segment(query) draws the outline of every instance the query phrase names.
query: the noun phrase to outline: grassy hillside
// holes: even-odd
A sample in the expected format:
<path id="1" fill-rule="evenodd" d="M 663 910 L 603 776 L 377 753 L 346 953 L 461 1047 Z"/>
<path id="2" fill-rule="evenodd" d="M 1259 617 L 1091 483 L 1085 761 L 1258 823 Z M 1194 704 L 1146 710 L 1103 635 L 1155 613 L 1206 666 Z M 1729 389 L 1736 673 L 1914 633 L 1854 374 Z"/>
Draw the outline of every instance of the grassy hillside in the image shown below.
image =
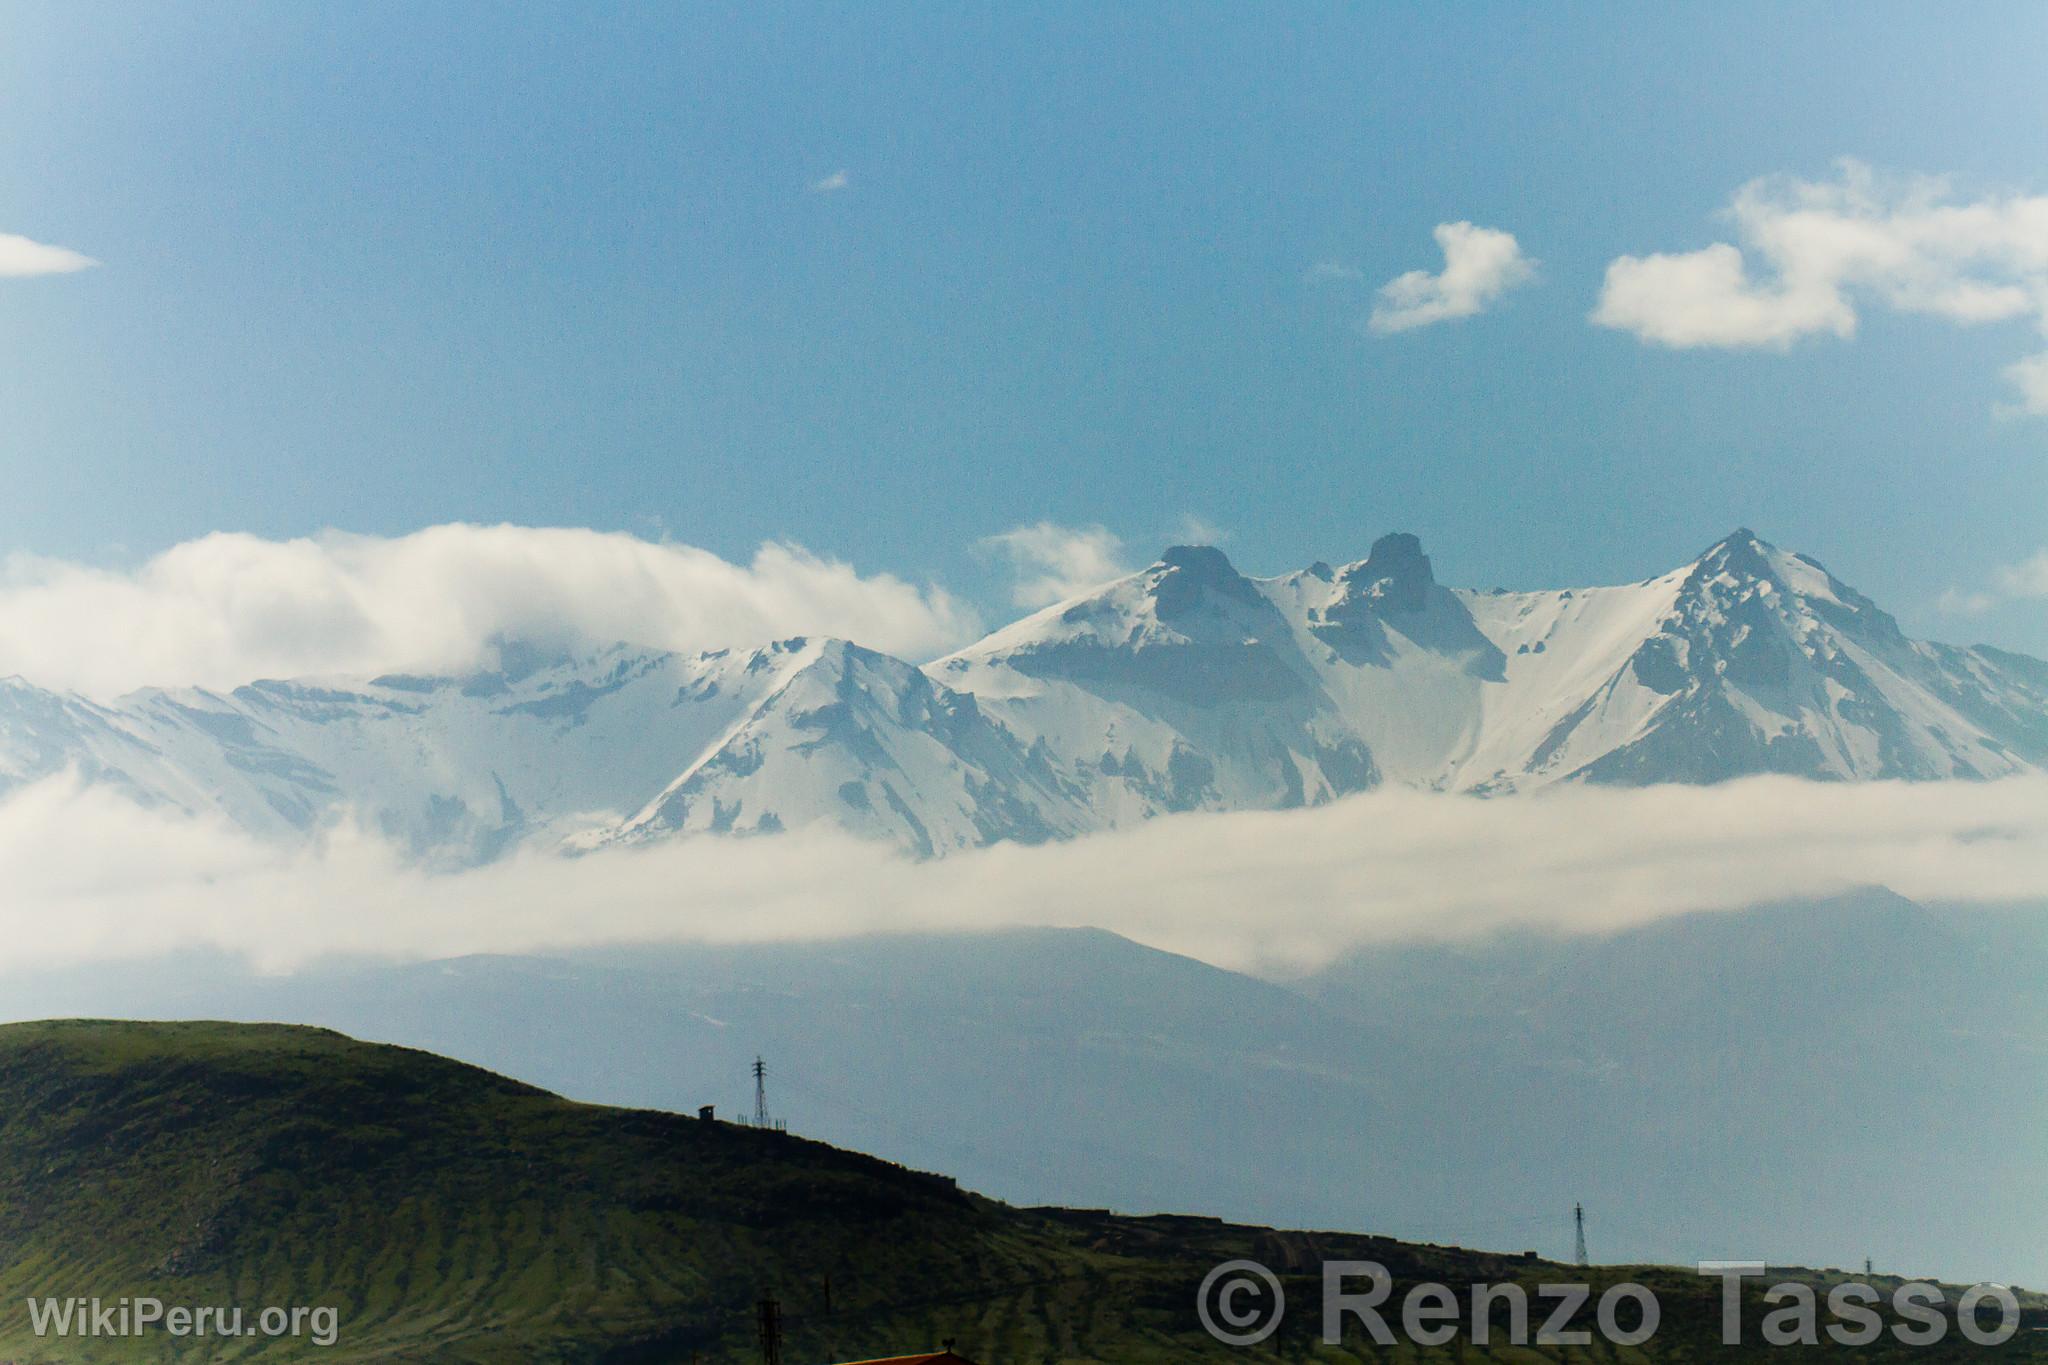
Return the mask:
<path id="1" fill-rule="evenodd" d="M 790 1365 L 890 1354 L 957 1338 L 964 1353 L 994 1365 L 1022 1362 L 1371 1358 L 1311 1346 L 1313 1280 L 1289 1278 L 1296 1320 L 1260 1352 L 1230 1351 L 1202 1335 L 1193 1311 L 1194 1288 L 1213 1263 L 1249 1254 L 1291 1277 L 1311 1276 L 1322 1257 L 1379 1260 L 1400 1277 L 1453 1281 L 1561 1278 L 1560 1269 L 1515 1257 L 1174 1219 L 1009 1208 L 958 1190 L 950 1181 L 793 1137 L 661 1113 L 586 1106 L 430 1054 L 357 1042 L 324 1030 L 277 1026 L 66 1021 L 0 1027 L 0 1360 L 748 1361 L 753 1355 L 753 1304 L 766 1290 L 784 1304 Z M 340 1341 L 328 1349 L 268 1338 L 37 1340 L 23 1302 L 31 1296 L 157 1296 L 168 1304 L 325 1305 L 337 1309 Z M 1654 1270 L 1667 1325 L 1640 1358 L 1704 1358 L 1715 1318 L 1709 1286 L 1691 1275 Z M 2038 1349 L 2030 1332 L 2008 1354 Z"/>

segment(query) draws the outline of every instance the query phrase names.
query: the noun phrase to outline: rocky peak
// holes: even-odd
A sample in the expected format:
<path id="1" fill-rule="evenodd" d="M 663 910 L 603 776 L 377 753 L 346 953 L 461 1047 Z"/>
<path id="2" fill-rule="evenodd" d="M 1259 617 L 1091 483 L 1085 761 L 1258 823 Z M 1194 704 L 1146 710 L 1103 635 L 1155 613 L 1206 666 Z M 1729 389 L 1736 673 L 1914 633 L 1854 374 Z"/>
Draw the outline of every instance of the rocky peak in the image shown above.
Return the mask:
<path id="1" fill-rule="evenodd" d="M 1170 620 L 1195 608 L 1204 598 L 1213 595 L 1245 601 L 1258 601 L 1257 588 L 1239 573 L 1221 550 L 1213 546 L 1177 545 L 1166 549 L 1154 570 L 1156 576 L 1153 592 L 1159 619 Z"/>
<path id="2" fill-rule="evenodd" d="M 1724 574 L 1740 583 L 1766 582 L 1781 583 L 1782 578 L 1772 560 L 1777 551 L 1747 528 L 1739 528 L 1705 551 L 1696 562 L 1692 577 L 1703 581 Z"/>
<path id="3" fill-rule="evenodd" d="M 1375 541 L 1366 560 L 1348 569 L 1344 576 L 1346 584 L 1355 594 L 1373 599 L 1380 609 L 1415 613 L 1425 608 L 1429 591 L 1435 584 L 1431 563 L 1416 535 L 1398 532 L 1385 535 Z"/>

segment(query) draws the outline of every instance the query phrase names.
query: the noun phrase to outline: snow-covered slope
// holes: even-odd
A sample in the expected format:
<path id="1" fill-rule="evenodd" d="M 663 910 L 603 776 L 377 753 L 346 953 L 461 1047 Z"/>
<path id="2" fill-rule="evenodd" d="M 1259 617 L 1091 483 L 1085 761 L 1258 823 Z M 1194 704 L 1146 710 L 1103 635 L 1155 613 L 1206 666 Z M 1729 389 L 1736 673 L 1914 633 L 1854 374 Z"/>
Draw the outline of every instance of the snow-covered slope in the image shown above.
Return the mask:
<path id="1" fill-rule="evenodd" d="M 943 688 L 910 664 L 840 640 L 796 643 L 786 672 L 755 706 L 610 838 L 640 839 L 674 832 L 771 831 L 824 821 L 893 841 L 925 857 L 1005 839 L 1033 842 L 1100 826 L 1039 749 L 1030 749 L 982 714 L 974 698 Z"/>
<path id="2" fill-rule="evenodd" d="M 449 865 L 488 861 L 521 842 L 577 849 L 680 832 L 759 833 L 826 821 L 928 856 L 1001 839 L 1037 841 L 1101 825 L 1045 758 L 981 715 L 975 699 L 940 688 L 916 666 L 840 641 L 795 638 L 746 652 L 718 651 L 691 656 L 619 646 L 584 657 L 547 657 L 513 644 L 502 648 L 499 668 L 463 676 L 257 682 L 225 694 L 193 689 L 143 691 L 108 707 L 34 688 L 17 679 L 0 681 L 0 790 L 65 770 L 117 786 L 146 805 L 219 813 L 263 837 L 295 838 L 348 811 L 421 858 Z"/>
<path id="3" fill-rule="evenodd" d="M 1248 579 L 1213 547 L 1175 547 L 1148 569 L 1035 614 L 924 668 L 841 641 L 800 639 L 690 656 L 622 646 L 574 658 L 506 644 L 494 669 L 460 676 L 260 682 L 226 693 L 152 689 L 107 705 L 0 679 L 0 790 L 66 769 L 152 804 L 221 814 L 264 837 L 298 838 L 347 811 L 434 863 L 484 862 L 519 844 L 576 848 L 694 833 L 755 833 L 828 823 L 929 856 L 993 841 L 1059 838 L 1183 810 L 1309 805 L 1385 783 L 1488 794 L 1564 781 L 1703 782 L 1762 771 L 1835 779 L 1990 777 L 2048 766 L 2048 664 L 1982 647 L 1963 649 L 1906 640 L 1891 617 L 1808 558 L 1775 549 L 1744 530 L 1674 572 L 1633 585 L 1543 592 L 1478 592 L 1442 587 L 1414 536 L 1384 536 L 1360 562 Z"/>
<path id="4" fill-rule="evenodd" d="M 417 853 L 462 861 L 487 859 L 515 842 L 618 820 L 620 790 L 653 791 L 739 720 L 786 667 L 776 647 L 742 658 L 719 654 L 690 657 L 620 647 L 580 660 L 544 658 L 508 645 L 497 669 L 458 677 L 385 676 L 370 680 L 329 679 L 255 683 L 225 694 L 193 689 L 143 691 L 78 717 L 87 774 L 116 780 L 148 801 L 190 810 L 217 810 L 258 834 L 285 836 L 308 831 L 346 806 Z M 5 766 L 17 781 L 57 770 L 67 757 L 46 744 L 25 753 L 14 744 L 14 724 L 0 720 L 0 754 L 21 757 Z"/>
<path id="5" fill-rule="evenodd" d="M 1627 783 L 1711 781 L 1758 771 L 1837 779 L 1992 777 L 2048 764 L 2048 666 L 2019 656 L 1906 641 L 1891 618 L 1806 556 L 1786 553 L 1741 530 L 1684 568 L 1633 586 L 1522 593 L 1444 589 L 1412 535 L 1384 536 L 1365 561 L 1260 580 L 1243 577 L 1214 549 L 1173 549 L 1155 566 L 1089 596 L 1046 609 L 931 667 L 949 685 L 982 697 L 991 716 L 1074 760 L 1101 805 L 1122 811 L 1302 804 L 1384 781 L 1448 790 L 1503 791 L 1569 779 Z"/>
<path id="6" fill-rule="evenodd" d="M 1894 619 L 1807 556 L 1783 552 L 1742 531 L 1711 549 L 1677 581 L 1675 601 L 1619 673 L 1546 736 L 1549 760 L 1529 767 L 1614 782 L 1705 782 L 1761 770 L 1832 779 L 1995 777 L 2048 765 L 2048 669 L 2037 661 L 1980 647 L 1964 649 L 1907 640 Z M 1630 730 L 1581 738 L 1577 729 L 1611 708 L 1616 716 L 1643 716 Z"/>

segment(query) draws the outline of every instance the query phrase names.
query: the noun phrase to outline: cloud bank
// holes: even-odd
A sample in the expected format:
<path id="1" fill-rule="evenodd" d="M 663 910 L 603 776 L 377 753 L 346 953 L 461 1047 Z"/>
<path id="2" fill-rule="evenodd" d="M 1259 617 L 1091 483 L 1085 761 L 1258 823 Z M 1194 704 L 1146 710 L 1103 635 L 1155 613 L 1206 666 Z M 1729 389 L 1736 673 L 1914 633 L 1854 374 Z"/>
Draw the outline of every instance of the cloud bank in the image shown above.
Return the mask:
<path id="1" fill-rule="evenodd" d="M 2048 899 L 2048 777 L 1973 783 L 1815 784 L 1783 778 L 1633 790 L 1577 787 L 1489 800 L 1409 791 L 1375 792 L 1309 811 L 1172 816 L 1132 830 L 1035 848 L 1001 846 L 924 864 L 833 832 L 682 840 L 571 859 L 531 850 L 474 871 L 428 873 L 364 830 L 343 826 L 316 846 L 285 848 L 259 843 L 222 822 L 141 809 L 112 791 L 56 777 L 0 799 L 0 970 L 149 956 L 193 947 L 229 951 L 267 970 L 288 969 L 332 953 L 414 960 L 478 952 L 527 953 L 620 943 L 824 940 L 877 932 L 974 930 L 1036 925 L 1098 927 L 1226 967 L 1285 976 L 1371 943 L 1468 937 L 1511 925 L 1604 933 L 1670 915 L 1883 884 L 1913 898 L 1990 902 Z"/>
<path id="2" fill-rule="evenodd" d="M 1442 272 L 1408 271 L 1383 286 L 1367 325 L 1376 334 L 1388 334 L 1477 314 L 1506 291 L 1533 279 L 1535 263 L 1524 256 L 1513 234 L 1462 221 L 1437 225 L 1433 233 L 1446 262 Z"/>
<path id="3" fill-rule="evenodd" d="M 1128 573 L 1121 539 L 1102 526 L 1069 527 L 1043 521 L 983 539 L 979 547 L 1004 561 L 1014 580 L 1010 597 L 1015 606 L 1033 610 L 1073 597 Z"/>
<path id="4" fill-rule="evenodd" d="M 40 243 L 21 235 L 0 232 L 0 278 L 23 278 L 75 272 L 99 265 L 94 259 L 66 248 Z"/>
<path id="5" fill-rule="evenodd" d="M 696 547 L 589 530 L 448 524 L 393 538 L 330 533 L 285 542 L 223 532 L 180 544 L 125 572 L 24 555 L 0 560 L 0 676 L 16 673 L 39 685 L 107 696 L 154 683 L 233 687 L 262 677 L 465 669 L 489 660 L 496 638 L 513 637 L 568 647 L 619 641 L 683 650 L 745 645 L 793 635 L 840 635 L 909 658 L 930 658 L 981 633 L 974 612 L 935 587 L 913 585 L 887 574 L 863 576 L 848 565 L 787 544 L 766 544 L 743 566 Z"/>
<path id="6" fill-rule="evenodd" d="M 1619 257 L 1609 264 L 1593 321 L 1671 348 L 1785 348 L 1808 335 L 1854 336 L 1861 306 L 1872 303 L 1965 325 L 2029 318 L 2048 334 L 2048 196 L 1957 197 L 1943 178 L 1887 177 L 1856 161 L 1843 161 L 1832 181 L 1769 176 L 1741 187 L 1726 212 L 1741 245 L 1719 242 L 1688 252 Z M 2048 414 L 2048 352 L 2014 364 L 2005 371 L 2024 411 Z"/>

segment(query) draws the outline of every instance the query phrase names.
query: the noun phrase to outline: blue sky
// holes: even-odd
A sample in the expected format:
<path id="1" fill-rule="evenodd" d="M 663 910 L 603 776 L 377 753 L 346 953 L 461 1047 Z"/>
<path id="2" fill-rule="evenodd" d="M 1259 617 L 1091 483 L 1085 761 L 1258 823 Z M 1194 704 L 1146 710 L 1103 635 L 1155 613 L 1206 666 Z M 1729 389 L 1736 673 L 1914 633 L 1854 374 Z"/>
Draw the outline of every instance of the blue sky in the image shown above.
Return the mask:
<path id="1" fill-rule="evenodd" d="M 1528 586 L 1635 579 L 1673 565 L 1738 524 L 1817 555 L 1926 634 L 2048 652 L 2048 602 L 2017 569 L 2048 546 L 2048 417 L 2017 415 L 2005 368 L 2044 350 L 2038 311 L 1969 322 L 1857 289 L 1854 337 L 1819 329 L 1771 346 L 1674 348 L 1590 321 L 1612 260 L 1742 241 L 1723 209 L 1758 176 L 1835 184 L 1841 156 L 1898 176 L 1946 175 L 1960 204 L 2048 194 L 2048 129 L 2038 95 L 2048 15 L 2041 6 L 1379 7 L 893 7 L 73 6 L 0 6 L 0 229 L 98 260 L 81 271 L 0 279 L 0 550 L 122 565 L 214 529 L 287 537 L 330 527 L 389 535 L 452 519 L 632 529 L 743 559 L 770 537 L 949 587 L 1004 614 L 1001 566 L 975 543 L 1024 523 L 1103 524 L 1141 561 L 1197 520 L 1253 573 L 1359 556 L 1386 529 L 1418 531 L 1450 582 Z M 1470 315 L 1377 336 L 1362 325 L 1386 280 L 1444 267 L 1432 228 L 1463 220 L 1511 234 L 1535 271 Z"/>

